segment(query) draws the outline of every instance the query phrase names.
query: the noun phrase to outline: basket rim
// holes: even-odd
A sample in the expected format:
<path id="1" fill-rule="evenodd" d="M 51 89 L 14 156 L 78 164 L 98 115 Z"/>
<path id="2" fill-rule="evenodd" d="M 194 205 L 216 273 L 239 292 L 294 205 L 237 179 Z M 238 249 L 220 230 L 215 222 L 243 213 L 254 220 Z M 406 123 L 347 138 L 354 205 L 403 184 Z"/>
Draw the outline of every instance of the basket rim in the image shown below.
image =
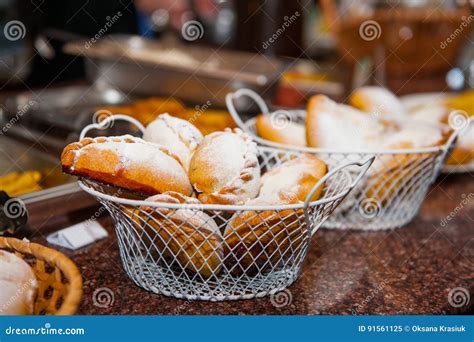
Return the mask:
<path id="1" fill-rule="evenodd" d="M 81 189 L 94 196 L 101 199 L 121 204 L 137 207 L 143 206 L 168 209 L 175 209 L 219 211 L 260 211 L 275 210 L 279 211 L 286 210 L 298 210 L 317 206 L 333 202 L 345 197 L 347 195 L 347 191 L 351 189 L 351 185 L 353 181 L 347 170 L 340 170 L 345 176 L 349 184 L 340 191 L 337 195 L 326 197 L 311 202 L 306 206 L 305 202 L 294 204 L 268 205 L 263 206 L 249 205 L 202 204 L 178 204 L 140 200 L 136 200 L 121 198 L 103 193 L 88 186 L 87 183 L 91 183 L 100 184 L 100 182 L 89 180 L 79 179 L 78 184 Z"/>
<path id="2" fill-rule="evenodd" d="M 40 244 L 31 242 L 26 239 L 21 240 L 13 237 L 4 237 L 0 236 L 0 249 L 10 249 L 16 252 L 33 255 L 35 258 L 43 260 L 59 268 L 69 282 L 69 289 L 67 293 L 64 297 L 60 308 L 56 311 L 55 315 L 71 315 L 75 314 L 80 304 L 83 292 L 83 283 L 81 274 L 75 263 L 68 257 L 62 253 L 52 248 L 47 247 Z"/>
<path id="3" fill-rule="evenodd" d="M 273 142 L 269 140 L 260 137 L 251 132 L 252 139 L 261 144 L 268 147 L 278 148 L 286 150 L 311 153 L 319 153 L 336 154 L 340 155 L 347 154 L 360 155 L 362 158 L 374 155 L 376 156 L 391 155 L 399 155 L 435 153 L 440 153 L 448 150 L 460 131 L 453 128 L 445 143 L 436 146 L 428 147 L 404 149 L 390 149 L 384 150 L 378 149 L 354 150 L 332 149 L 327 148 L 305 147 L 295 146 Z M 252 117 L 244 122 L 247 133 L 251 127 L 251 129 L 255 129 L 256 125 L 256 117 Z M 302 114 L 307 112 L 304 110 L 292 110 L 281 109 L 270 112 L 268 116 L 275 112 L 284 110 L 285 112 Z M 436 125 L 442 128 L 450 128 L 450 126 L 445 124 L 440 124 Z M 433 126 L 424 122 L 416 121 L 423 125 Z"/>

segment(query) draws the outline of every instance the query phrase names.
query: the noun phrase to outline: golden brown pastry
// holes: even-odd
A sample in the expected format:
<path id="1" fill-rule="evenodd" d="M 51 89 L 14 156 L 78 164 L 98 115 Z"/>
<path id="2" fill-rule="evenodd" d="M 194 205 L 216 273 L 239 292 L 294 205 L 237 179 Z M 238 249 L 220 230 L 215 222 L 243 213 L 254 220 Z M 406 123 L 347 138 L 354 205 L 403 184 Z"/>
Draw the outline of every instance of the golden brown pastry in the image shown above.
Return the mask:
<path id="1" fill-rule="evenodd" d="M 146 127 L 143 137 L 145 141 L 156 143 L 166 147 L 172 151 L 177 155 L 187 171 L 188 171 L 191 157 L 200 142 L 202 141 L 203 137 L 200 131 L 188 121 L 170 116 L 169 114 L 161 114 Z"/>
<path id="2" fill-rule="evenodd" d="M 163 113 L 169 113 L 175 116 L 179 115 L 185 111 L 183 104 L 176 99 L 168 98 L 151 97 L 137 101 L 129 105 L 115 106 L 97 108 L 98 110 L 107 111 L 113 114 L 124 114 L 132 116 L 146 126 L 155 119 L 159 115 Z"/>
<path id="3" fill-rule="evenodd" d="M 367 113 L 377 116 L 392 116 L 394 117 L 406 115 L 406 110 L 402 102 L 389 90 L 385 88 L 376 86 L 365 86 L 354 90 L 349 99 L 349 103 L 353 106 Z"/>
<path id="4" fill-rule="evenodd" d="M 325 163 L 313 155 L 309 154 L 304 154 L 286 162 L 279 166 L 267 172 L 262 176 L 259 197 L 269 197 L 275 194 L 279 195 L 283 194 L 286 196 L 292 197 L 300 201 L 304 201 L 313 187 L 327 172 L 327 167 Z M 319 199 L 323 187 L 320 187 L 314 194 L 312 198 L 313 201 Z"/>
<path id="5" fill-rule="evenodd" d="M 318 95 L 311 97 L 308 105 L 306 123 L 306 135 L 308 146 L 312 147 L 327 148 L 335 150 L 356 151 L 364 151 L 376 149 L 385 136 L 391 132 L 394 127 L 361 112 L 349 106 L 337 103 L 322 95 Z"/>
<path id="6" fill-rule="evenodd" d="M 266 115 L 262 114 L 256 117 L 256 126 L 257 134 L 264 139 L 277 143 L 303 147 L 306 146 L 306 142 L 305 129 L 304 125 L 289 121 L 281 123 L 281 125 L 274 123 L 271 115 Z"/>
<path id="7" fill-rule="evenodd" d="M 385 204 L 387 199 L 391 198 L 393 194 L 404 188 L 405 180 L 411 179 L 425 167 L 426 163 L 426 159 L 431 157 L 431 153 L 406 153 L 408 154 L 386 155 L 382 155 L 378 157 L 369 171 L 368 174 L 371 186 L 366 190 L 367 197 L 378 202 L 381 206 Z M 391 135 L 381 145 L 382 149 L 389 150 L 417 149 L 418 148 L 438 146 L 445 143 L 450 131 L 437 126 L 428 126 L 412 127 L 408 122 L 406 127 L 402 127 L 400 131 Z"/>
<path id="8" fill-rule="evenodd" d="M 474 130 L 473 126 L 467 127 L 466 131 L 462 132 L 454 146 L 454 147 L 447 159 L 446 164 L 451 165 L 464 165 L 474 161 Z M 414 120 L 422 121 L 434 124 L 440 123 L 449 124 L 449 115 L 452 111 L 446 107 L 438 106 L 430 106 L 426 105 L 416 109 L 411 113 Z M 468 118 L 466 113 L 466 120 Z"/>
<path id="9" fill-rule="evenodd" d="M 154 245 L 150 250 L 155 252 L 155 248 L 164 256 L 170 260 L 176 259 L 181 267 L 197 273 L 206 278 L 220 273 L 223 257 L 222 236 L 217 225 L 212 218 L 200 210 L 187 208 L 179 209 L 172 209 L 141 206 L 139 211 L 135 211 L 133 218 L 140 229 L 144 229 L 147 234 L 142 237 L 148 246 Z M 164 203 L 192 205 L 202 204 L 198 200 L 175 192 L 167 192 L 162 194 L 149 197 L 146 201 Z"/>
<path id="10" fill-rule="evenodd" d="M 192 195 L 192 188 L 183 166 L 180 163 L 179 158 L 166 148 L 160 145 L 147 142 L 141 139 L 126 135 L 127 136 L 90 138 L 85 138 L 78 142 L 70 144 L 64 148 L 61 158 L 63 171 L 72 175 L 84 177 L 147 195 L 152 195 L 169 191 L 174 191 L 188 195 Z"/>
<path id="11" fill-rule="evenodd" d="M 199 200 L 204 203 L 227 204 L 242 204 L 249 199 L 256 197 L 258 192 L 260 177 L 260 169 L 257 157 L 257 151 L 256 146 L 249 136 L 238 129 L 221 132 L 217 132 L 207 135 L 196 150 L 190 162 L 189 175 L 190 180 L 195 189 L 198 193 Z"/>
<path id="12" fill-rule="evenodd" d="M 307 232 L 302 213 L 292 209 L 277 211 L 273 210 L 261 211 L 244 211 L 234 214 L 224 232 L 225 246 L 225 264 L 230 273 L 236 276 L 244 274 L 251 276 L 286 265 L 291 262 L 292 256 L 297 255 L 306 242 Z M 298 203 L 297 199 L 293 197 L 279 196 L 275 195 L 271 197 L 258 197 L 248 201 L 246 205 L 256 205 L 260 206 L 290 204 Z"/>

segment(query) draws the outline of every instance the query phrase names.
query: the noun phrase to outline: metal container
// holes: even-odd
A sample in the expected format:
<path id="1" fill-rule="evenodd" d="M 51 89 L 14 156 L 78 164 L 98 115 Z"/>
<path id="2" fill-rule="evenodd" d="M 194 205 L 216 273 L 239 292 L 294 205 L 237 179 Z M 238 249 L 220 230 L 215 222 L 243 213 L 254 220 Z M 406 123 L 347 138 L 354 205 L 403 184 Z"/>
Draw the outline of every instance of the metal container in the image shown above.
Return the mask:
<path id="1" fill-rule="evenodd" d="M 111 35 L 101 39 L 93 44 L 89 41 L 77 41 L 66 44 L 64 51 L 71 54 L 84 56 L 86 61 L 86 68 L 89 79 L 94 82 L 108 84 L 125 92 L 147 96 L 173 96 L 192 103 L 199 104 L 210 102 L 214 106 L 225 107 L 225 95 L 229 92 L 245 87 L 252 89 L 267 97 L 271 97 L 276 89 L 276 84 L 283 69 L 283 63 L 275 59 L 252 53 L 215 49 L 193 45 L 184 45 L 144 39 L 136 36 L 118 35 Z M 242 110 L 251 108 L 253 104 L 245 98 L 236 105 Z"/>

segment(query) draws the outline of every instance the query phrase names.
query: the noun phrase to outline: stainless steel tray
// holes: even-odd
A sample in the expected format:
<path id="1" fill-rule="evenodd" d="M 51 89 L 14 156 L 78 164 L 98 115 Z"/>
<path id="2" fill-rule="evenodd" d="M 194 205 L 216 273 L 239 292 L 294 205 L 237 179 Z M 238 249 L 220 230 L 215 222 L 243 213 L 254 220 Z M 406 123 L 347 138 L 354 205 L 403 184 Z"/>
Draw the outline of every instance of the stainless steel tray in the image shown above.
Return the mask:
<path id="1" fill-rule="evenodd" d="M 133 100 L 121 92 L 108 86 L 93 84 L 95 85 L 78 85 L 55 88 L 34 92 L 29 91 L 10 97 L 5 100 L 4 108 L 6 109 L 5 120 L 7 121 L 21 111 L 22 114 L 20 118 L 22 124 L 31 128 L 42 125 L 46 126 L 50 129 L 56 129 L 64 131 L 80 131 L 85 124 L 89 123 L 96 108 L 102 106 L 122 104 Z"/>
<path id="2" fill-rule="evenodd" d="M 16 122 L 8 130 L 6 135 L 32 143 L 38 143 L 50 149 L 52 153 L 59 154 L 64 146 L 68 143 L 78 139 L 79 133 L 84 126 L 92 122 L 94 113 L 100 107 L 112 105 L 119 105 L 134 101 L 135 99 L 107 86 L 94 84 L 95 85 L 78 85 L 54 88 L 35 92 L 26 92 L 4 99 L 0 122 Z M 104 135 L 113 135 L 121 129 L 114 126 L 100 133 Z"/>
<path id="3" fill-rule="evenodd" d="M 250 88 L 268 97 L 273 95 L 276 85 L 284 66 L 281 61 L 256 54 L 225 50 L 215 50 L 210 48 L 193 45 L 184 45 L 144 39 L 136 36 L 120 35 L 110 35 L 88 47 L 85 41 L 69 42 L 64 48 L 65 53 L 86 56 L 86 70 L 91 81 L 108 84 L 125 92 L 147 96 L 159 95 L 164 96 L 174 96 L 193 103 L 200 104 L 210 101 L 212 105 L 225 107 L 225 95 L 243 87 Z M 242 98 L 242 102 L 235 104 L 242 109 L 250 108 L 251 104 L 247 99 Z"/>

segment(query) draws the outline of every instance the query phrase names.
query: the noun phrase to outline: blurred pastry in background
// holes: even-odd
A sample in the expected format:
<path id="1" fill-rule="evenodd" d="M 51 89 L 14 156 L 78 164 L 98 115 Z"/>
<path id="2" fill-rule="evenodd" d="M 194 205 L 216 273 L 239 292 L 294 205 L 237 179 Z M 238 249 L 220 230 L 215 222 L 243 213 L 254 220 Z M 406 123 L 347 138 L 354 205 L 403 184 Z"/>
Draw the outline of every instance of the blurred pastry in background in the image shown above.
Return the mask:
<path id="1" fill-rule="evenodd" d="M 171 98 L 166 98 L 152 97 L 147 99 L 138 100 L 126 106 L 112 106 L 97 108 L 101 110 L 107 111 L 113 114 L 125 114 L 133 117 L 146 126 L 147 125 L 157 118 L 157 116 L 164 113 L 168 113 L 174 116 L 178 116 L 185 111 L 184 105 L 178 100 Z"/>
<path id="2" fill-rule="evenodd" d="M 466 126 L 464 130 L 460 132 L 458 140 L 447 159 L 446 164 L 451 165 L 462 165 L 469 164 L 474 161 L 474 129 L 472 124 L 467 128 L 469 117 L 474 116 L 474 90 L 469 90 L 457 95 L 439 93 L 424 95 L 425 94 L 407 96 L 402 100 L 410 115 L 414 120 L 435 124 L 441 123 L 446 124 L 450 124 L 450 115 L 453 111 L 457 111 L 458 118 L 457 119 L 461 121 L 459 126 Z"/>
<path id="3" fill-rule="evenodd" d="M 38 281 L 32 269 L 24 260 L 12 253 L 0 250 L 0 315 L 31 315 L 34 311 L 34 303 L 38 288 Z"/>
<path id="4" fill-rule="evenodd" d="M 207 135 L 211 133 L 219 131 L 223 131 L 227 128 L 236 128 L 237 126 L 235 122 L 228 112 L 224 110 L 213 109 L 205 108 L 205 106 L 200 107 L 192 108 L 186 108 L 185 112 L 177 115 L 176 116 L 188 121 L 198 128 L 202 133 L 203 135 Z"/>
<path id="5" fill-rule="evenodd" d="M 393 128 L 375 117 L 366 114 L 350 106 L 337 103 L 323 95 L 312 96 L 307 107 L 306 130 L 306 135 L 308 146 L 337 150 L 356 151 L 363 151 L 378 148 L 385 136 L 391 132 Z"/>
<path id="6" fill-rule="evenodd" d="M 350 104 L 364 112 L 369 113 L 375 116 L 392 116 L 394 117 L 407 114 L 405 108 L 396 95 L 389 90 L 385 88 L 374 86 L 365 86 L 356 89 L 349 98 Z"/>
<path id="7" fill-rule="evenodd" d="M 11 196 L 18 196 L 32 192 L 43 190 L 40 184 L 42 177 L 41 173 L 38 171 L 31 170 L 33 171 L 17 172 L 12 172 L 0 177 L 0 190 L 3 190 Z"/>
<path id="8" fill-rule="evenodd" d="M 282 114 L 280 118 L 277 111 L 273 114 L 268 115 L 262 114 L 256 117 L 256 129 L 259 136 L 267 140 L 278 143 L 283 144 L 302 147 L 306 146 L 305 128 L 303 124 L 292 122 L 290 118 Z"/>
<path id="9" fill-rule="evenodd" d="M 457 110 L 461 110 L 467 112 L 470 116 L 474 116 L 474 90 L 471 89 L 460 94 L 455 96 L 449 97 L 445 100 L 445 106 L 452 109 Z"/>
<path id="10" fill-rule="evenodd" d="M 235 128 L 236 124 L 228 112 L 224 110 L 211 109 L 209 103 L 191 108 L 187 108 L 178 100 L 171 98 L 152 97 L 136 101 L 128 105 L 122 106 L 109 106 L 97 108 L 98 110 L 105 111 L 115 114 L 123 114 L 131 116 L 140 121 L 143 125 L 147 126 L 161 114 L 167 113 L 174 117 L 189 121 L 201 131 L 203 135 L 218 131 L 222 131 L 226 128 Z"/>

